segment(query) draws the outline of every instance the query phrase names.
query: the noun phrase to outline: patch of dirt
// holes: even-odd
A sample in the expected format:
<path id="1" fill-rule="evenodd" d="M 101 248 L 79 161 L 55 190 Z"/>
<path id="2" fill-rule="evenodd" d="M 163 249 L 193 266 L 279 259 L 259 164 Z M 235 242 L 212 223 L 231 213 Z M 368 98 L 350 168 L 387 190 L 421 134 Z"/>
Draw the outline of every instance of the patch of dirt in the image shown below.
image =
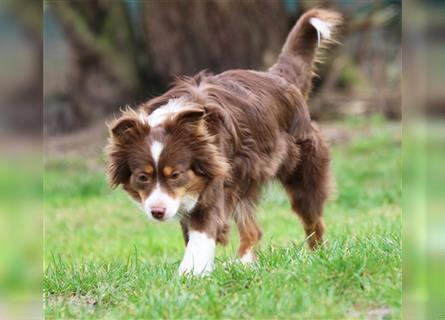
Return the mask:
<path id="1" fill-rule="evenodd" d="M 72 294 L 67 297 L 63 296 L 59 296 L 49 295 L 46 299 L 46 303 L 48 306 L 63 305 L 67 305 L 73 312 L 78 313 L 83 309 L 90 313 L 94 309 L 97 304 L 97 300 L 92 297 L 86 296 L 81 296 L 74 294 Z"/>
<path id="2" fill-rule="evenodd" d="M 386 307 L 382 307 L 380 308 L 372 309 L 368 310 L 367 315 L 367 319 L 382 319 L 391 315 L 392 313 L 390 308 Z"/>
<path id="3" fill-rule="evenodd" d="M 383 307 L 378 307 L 367 310 L 365 318 L 369 320 L 378 320 L 390 318 L 392 311 L 389 307 L 381 306 Z M 359 311 L 353 311 L 350 315 L 351 318 L 359 318 L 361 314 Z"/>
<path id="4" fill-rule="evenodd" d="M 62 156 L 77 156 L 82 158 L 91 156 L 95 157 L 102 152 L 106 144 L 108 133 L 108 129 L 104 120 L 86 128 L 68 133 L 45 137 L 45 150 L 47 158 Z"/>

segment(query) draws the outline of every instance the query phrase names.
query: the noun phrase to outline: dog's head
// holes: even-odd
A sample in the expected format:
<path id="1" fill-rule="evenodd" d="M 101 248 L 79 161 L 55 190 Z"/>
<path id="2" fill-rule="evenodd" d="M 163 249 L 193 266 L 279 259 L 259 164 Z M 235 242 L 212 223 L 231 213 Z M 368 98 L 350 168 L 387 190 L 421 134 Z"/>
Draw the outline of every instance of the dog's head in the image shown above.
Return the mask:
<path id="1" fill-rule="evenodd" d="M 172 101 L 165 105 L 160 107 L 148 115 L 143 111 L 137 112 L 130 109 L 126 110 L 119 119 L 115 120 L 110 126 L 110 140 L 107 148 L 108 164 L 108 175 L 111 186 L 116 187 L 122 185 L 132 198 L 137 201 L 149 218 L 161 221 L 190 214 L 196 205 L 209 182 L 216 177 L 225 175 L 227 167 L 213 144 L 214 137 L 208 132 L 205 120 L 206 111 L 203 107 L 193 103 L 184 104 L 177 101 Z"/>

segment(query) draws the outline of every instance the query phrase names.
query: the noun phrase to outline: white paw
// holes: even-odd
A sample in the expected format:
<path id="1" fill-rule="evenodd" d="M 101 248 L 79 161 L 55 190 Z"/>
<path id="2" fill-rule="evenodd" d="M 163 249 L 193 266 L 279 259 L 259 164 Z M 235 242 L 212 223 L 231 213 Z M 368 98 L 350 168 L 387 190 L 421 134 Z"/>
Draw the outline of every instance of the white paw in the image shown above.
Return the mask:
<path id="1" fill-rule="evenodd" d="M 187 245 L 183 259 L 179 267 L 179 275 L 185 275 L 189 274 L 194 275 L 200 275 L 202 276 L 210 274 L 213 270 L 216 244 L 214 239 L 209 238 L 205 233 L 195 231 L 191 231 L 189 234 L 189 241 Z"/>
<path id="2" fill-rule="evenodd" d="M 213 262 L 203 263 L 195 263 L 191 262 L 188 260 L 183 260 L 180 265 L 179 268 L 179 275 L 186 275 L 203 276 L 211 274 L 213 270 Z"/>
<path id="3" fill-rule="evenodd" d="M 253 263 L 256 259 L 255 255 L 252 250 L 253 249 L 248 249 L 240 259 L 240 261 L 244 264 L 249 264 Z"/>

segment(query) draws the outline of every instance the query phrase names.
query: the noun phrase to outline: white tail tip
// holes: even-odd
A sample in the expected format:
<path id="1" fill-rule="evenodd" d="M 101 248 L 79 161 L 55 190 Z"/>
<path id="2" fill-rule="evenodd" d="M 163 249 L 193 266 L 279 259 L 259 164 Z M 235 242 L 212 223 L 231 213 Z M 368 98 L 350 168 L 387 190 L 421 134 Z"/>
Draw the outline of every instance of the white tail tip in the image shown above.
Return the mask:
<path id="1" fill-rule="evenodd" d="M 323 39 L 329 39 L 331 36 L 331 24 L 318 18 L 314 17 L 310 18 L 309 22 L 317 31 L 318 42 L 318 46 L 320 46 L 320 34 Z"/>

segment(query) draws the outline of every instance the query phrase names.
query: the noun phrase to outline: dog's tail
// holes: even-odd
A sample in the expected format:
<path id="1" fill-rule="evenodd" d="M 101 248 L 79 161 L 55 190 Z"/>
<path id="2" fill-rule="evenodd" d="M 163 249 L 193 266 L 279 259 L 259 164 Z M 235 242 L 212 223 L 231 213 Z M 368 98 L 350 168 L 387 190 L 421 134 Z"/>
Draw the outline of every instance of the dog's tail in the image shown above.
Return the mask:
<path id="1" fill-rule="evenodd" d="M 314 63 L 321 62 L 321 56 L 323 49 L 327 48 L 330 44 L 337 42 L 335 37 L 339 27 L 342 22 L 342 16 L 338 13 L 334 11 L 321 9 L 312 9 L 307 12 L 298 20 L 296 24 L 290 32 L 279 56 L 277 63 L 270 68 L 269 72 L 280 76 L 297 86 L 306 98 L 311 89 L 312 77 L 315 75 L 314 70 Z"/>

